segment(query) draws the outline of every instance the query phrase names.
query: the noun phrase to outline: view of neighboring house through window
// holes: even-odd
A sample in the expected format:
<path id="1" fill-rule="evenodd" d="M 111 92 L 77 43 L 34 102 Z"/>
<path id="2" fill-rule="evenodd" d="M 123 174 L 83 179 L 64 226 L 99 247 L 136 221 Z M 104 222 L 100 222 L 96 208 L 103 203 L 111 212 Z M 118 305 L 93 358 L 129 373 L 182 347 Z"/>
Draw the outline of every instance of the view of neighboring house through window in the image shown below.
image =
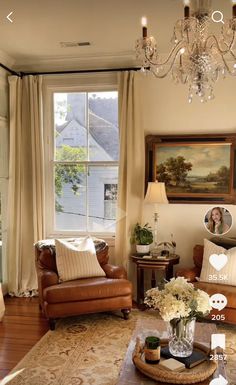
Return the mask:
<path id="1" fill-rule="evenodd" d="M 118 91 L 107 91 L 105 92 L 86 92 L 54 93 L 54 125 L 55 129 L 54 152 L 55 207 L 55 231 L 72 230 L 94 232 L 104 232 L 109 233 L 115 231 L 117 195 L 119 148 L 118 115 Z"/>

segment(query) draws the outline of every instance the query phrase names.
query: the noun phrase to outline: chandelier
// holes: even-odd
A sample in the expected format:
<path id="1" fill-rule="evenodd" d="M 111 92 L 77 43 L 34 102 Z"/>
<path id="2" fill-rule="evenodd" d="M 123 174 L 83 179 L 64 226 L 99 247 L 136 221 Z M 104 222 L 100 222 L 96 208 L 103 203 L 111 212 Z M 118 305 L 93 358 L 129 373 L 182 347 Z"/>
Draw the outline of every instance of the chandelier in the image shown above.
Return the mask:
<path id="1" fill-rule="evenodd" d="M 235 50 L 236 12 L 236 0 L 232 0 L 232 18 L 226 21 L 220 20 L 222 23 L 221 33 L 217 36 L 209 31 L 212 20 L 211 0 L 184 0 L 184 18 L 177 21 L 174 27 L 173 36 L 171 40 L 173 47 L 165 60 L 161 62 L 157 49 L 157 44 L 155 38 L 147 35 L 147 20 L 144 16 L 142 19 L 142 37 L 136 41 L 136 56 L 141 62 L 141 71 L 145 73 L 151 72 L 158 78 L 163 78 L 170 74 L 172 78 L 176 83 L 180 83 L 188 85 L 189 89 L 188 100 L 190 104 L 195 94 L 200 98 L 201 102 L 205 102 L 214 98 L 213 89 L 215 83 L 219 77 L 224 78 L 227 73 L 231 75 L 236 75 L 236 54 Z"/>

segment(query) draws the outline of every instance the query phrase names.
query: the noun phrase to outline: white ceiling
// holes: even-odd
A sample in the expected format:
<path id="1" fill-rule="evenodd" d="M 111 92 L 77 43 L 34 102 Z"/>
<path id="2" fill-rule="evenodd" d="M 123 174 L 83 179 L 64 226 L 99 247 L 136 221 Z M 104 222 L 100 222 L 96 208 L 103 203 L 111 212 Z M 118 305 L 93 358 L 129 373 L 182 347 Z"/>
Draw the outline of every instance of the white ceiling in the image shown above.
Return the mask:
<path id="1" fill-rule="evenodd" d="M 164 53 L 169 51 L 174 22 L 183 15 L 183 0 L 40 0 L 2 0 L 0 5 L 0 60 L 19 70 L 68 69 L 129 66 L 137 64 L 134 51 L 135 40 L 141 35 L 140 18 L 145 15 L 148 19 L 149 32 L 157 38 L 160 52 Z M 231 17 L 231 0 L 213 0 L 213 10 L 222 10 L 226 18 Z M 86 47 L 61 48 L 59 43 L 68 41 L 90 41 L 92 46 Z M 13 23 L 9 22 L 6 17 L 10 12 L 14 12 L 11 16 Z"/>

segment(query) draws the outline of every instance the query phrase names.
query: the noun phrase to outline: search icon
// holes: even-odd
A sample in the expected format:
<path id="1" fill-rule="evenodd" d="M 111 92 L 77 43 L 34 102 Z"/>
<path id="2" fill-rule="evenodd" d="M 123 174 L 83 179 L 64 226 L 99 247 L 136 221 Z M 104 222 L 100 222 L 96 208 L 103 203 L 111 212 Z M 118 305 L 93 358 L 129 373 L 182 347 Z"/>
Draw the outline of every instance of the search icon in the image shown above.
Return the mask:
<path id="1" fill-rule="evenodd" d="M 212 20 L 217 23 L 222 22 L 224 25 L 223 17 L 224 17 L 222 12 L 220 11 L 214 11 L 211 16 Z M 217 17 L 217 18 L 216 20 L 215 16 L 217 15 L 218 15 L 219 15 L 219 19 L 218 16 Z"/>

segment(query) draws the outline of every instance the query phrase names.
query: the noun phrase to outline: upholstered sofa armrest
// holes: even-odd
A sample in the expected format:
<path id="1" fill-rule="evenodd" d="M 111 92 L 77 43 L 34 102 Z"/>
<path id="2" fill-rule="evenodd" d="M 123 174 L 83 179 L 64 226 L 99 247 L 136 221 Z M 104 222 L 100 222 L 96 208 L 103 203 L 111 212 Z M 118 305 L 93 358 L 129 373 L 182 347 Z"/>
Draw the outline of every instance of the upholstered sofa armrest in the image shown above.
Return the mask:
<path id="1" fill-rule="evenodd" d="M 102 268 L 106 274 L 106 275 L 108 278 L 123 279 L 127 279 L 127 274 L 126 270 L 122 267 L 120 266 L 116 266 L 109 264 L 104 264 L 106 265 L 102 265 Z"/>
<path id="2" fill-rule="evenodd" d="M 41 284 L 42 290 L 47 287 L 58 284 L 59 282 L 59 278 L 56 272 L 49 270 L 48 270 L 45 269 L 38 272 L 38 278 Z"/>
<path id="3" fill-rule="evenodd" d="M 44 269 L 37 269 L 38 287 L 39 297 L 39 301 L 41 305 L 43 312 L 43 293 L 44 289 L 50 286 L 55 285 L 59 283 L 59 278 L 56 272 L 50 270 Z"/>
<path id="4" fill-rule="evenodd" d="M 176 271 L 176 275 L 177 277 L 180 276 L 185 278 L 188 279 L 189 282 L 197 282 L 196 277 L 199 277 L 200 275 L 200 269 L 196 267 L 192 268 L 186 269 L 183 268 Z"/>

